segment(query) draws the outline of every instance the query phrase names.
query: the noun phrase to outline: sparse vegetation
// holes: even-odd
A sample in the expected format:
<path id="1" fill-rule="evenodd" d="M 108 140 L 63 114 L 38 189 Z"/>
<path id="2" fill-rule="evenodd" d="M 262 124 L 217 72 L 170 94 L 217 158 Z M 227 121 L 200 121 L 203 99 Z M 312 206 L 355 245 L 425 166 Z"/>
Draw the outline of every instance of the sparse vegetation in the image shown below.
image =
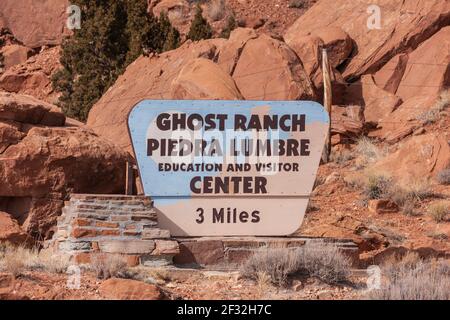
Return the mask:
<path id="1" fill-rule="evenodd" d="M 305 6 L 305 0 L 291 0 L 288 5 L 289 8 L 304 8 Z"/>
<path id="2" fill-rule="evenodd" d="M 122 256 L 118 255 L 104 254 L 98 254 L 91 257 L 91 267 L 94 272 L 99 279 L 108 279 L 114 277 L 128 278 L 128 269 L 127 264 L 125 260 Z"/>
<path id="3" fill-rule="evenodd" d="M 193 41 L 198 41 L 204 39 L 209 39 L 212 37 L 213 33 L 211 26 L 203 16 L 203 12 L 201 7 L 197 4 L 196 11 L 196 12 L 189 31 L 187 35 L 187 38 L 192 40 Z"/>
<path id="4" fill-rule="evenodd" d="M 22 246 L 4 245 L 0 252 L 0 268 L 12 274 L 17 277 L 28 271 L 39 270 L 51 273 L 65 273 L 69 264 L 69 260 L 67 256 L 53 254 L 49 251 L 39 251 L 36 249 L 30 249 Z"/>
<path id="5" fill-rule="evenodd" d="M 428 208 L 428 213 L 432 218 L 435 222 L 440 223 L 446 220 L 448 216 L 450 213 L 450 203 L 442 201 L 443 202 L 436 202 L 431 204 Z"/>
<path id="6" fill-rule="evenodd" d="M 368 170 L 359 175 L 352 175 L 344 178 L 345 183 L 350 187 L 356 189 L 363 189 L 361 203 L 363 206 L 367 205 L 369 200 L 380 199 L 385 199 L 390 200 L 396 204 L 401 208 L 403 213 L 407 215 L 417 215 L 416 208 L 421 201 L 438 196 L 432 189 L 430 182 L 427 180 L 412 182 L 406 185 L 400 185 L 390 176 L 382 172 L 376 172 Z"/>
<path id="7" fill-rule="evenodd" d="M 355 151 L 359 156 L 359 162 L 357 166 L 360 168 L 364 168 L 369 164 L 377 161 L 384 157 L 385 151 L 376 146 L 368 137 L 361 137 L 357 142 L 356 146 Z"/>
<path id="8" fill-rule="evenodd" d="M 341 165 L 348 163 L 348 161 L 352 160 L 355 158 L 353 154 L 350 150 L 345 149 L 341 151 L 334 153 L 331 154 L 331 161 Z"/>
<path id="9" fill-rule="evenodd" d="M 445 169 L 441 171 L 437 174 L 437 180 L 440 184 L 445 185 L 450 185 L 450 169 Z"/>
<path id="10" fill-rule="evenodd" d="M 430 109 L 426 111 L 419 115 L 418 114 L 417 120 L 422 122 L 425 125 L 432 124 L 439 120 L 441 117 L 441 112 L 445 111 L 450 105 L 450 90 L 442 91 L 436 102 Z"/>
<path id="11" fill-rule="evenodd" d="M 4 249 L 2 254 L 1 261 L 1 266 L 3 270 L 11 274 L 16 277 L 20 276 L 26 271 L 36 265 L 38 254 L 36 250 L 31 250 L 24 247 L 20 246 L 7 245 Z"/>
<path id="12" fill-rule="evenodd" d="M 370 173 L 368 177 L 363 190 L 364 198 L 368 200 L 387 198 L 391 191 L 393 187 L 393 182 L 392 178 L 388 177 L 387 175 L 376 173 Z"/>
<path id="13" fill-rule="evenodd" d="M 212 0 L 208 5 L 207 10 L 207 14 L 209 18 L 213 21 L 216 21 L 220 20 L 224 17 L 226 9 L 224 0 Z"/>
<path id="14" fill-rule="evenodd" d="M 71 3 L 79 6 L 82 11 L 82 29 L 74 30 L 74 34 L 63 41 L 62 48 L 61 63 L 63 68 L 53 76 L 53 88 L 62 94 L 58 103 L 67 115 L 81 120 L 85 120 L 91 108 L 124 70 L 128 64 L 132 62 L 145 51 L 152 51 L 159 52 L 176 48 L 179 41 L 179 34 L 170 24 L 164 15 L 159 19 L 147 14 L 147 0 L 134 0 L 110 1 L 102 0 L 93 2 L 88 0 L 75 0 Z"/>
<path id="15" fill-rule="evenodd" d="M 248 260 L 241 268 L 241 273 L 243 277 L 257 280 L 260 274 L 265 274 L 269 276 L 272 283 L 278 286 L 285 286 L 290 276 L 297 275 L 301 275 L 311 277 L 315 277 L 327 283 L 334 284 L 342 282 L 348 279 L 350 267 L 350 262 L 339 250 L 335 245 L 329 244 L 306 244 L 304 247 L 296 249 L 282 248 L 268 248 L 262 249 Z"/>
<path id="16" fill-rule="evenodd" d="M 384 300 L 450 300 L 450 267 L 447 261 L 424 261 L 419 258 L 417 254 L 407 254 L 404 258 L 396 261 L 391 261 L 385 264 L 382 269 L 387 278 L 386 283 L 382 284 L 380 289 L 369 292 L 369 299 Z"/>
<path id="17" fill-rule="evenodd" d="M 237 24 L 234 15 L 230 15 L 228 19 L 226 27 L 223 29 L 220 35 L 221 38 L 229 39 L 231 33 L 237 26 Z"/>

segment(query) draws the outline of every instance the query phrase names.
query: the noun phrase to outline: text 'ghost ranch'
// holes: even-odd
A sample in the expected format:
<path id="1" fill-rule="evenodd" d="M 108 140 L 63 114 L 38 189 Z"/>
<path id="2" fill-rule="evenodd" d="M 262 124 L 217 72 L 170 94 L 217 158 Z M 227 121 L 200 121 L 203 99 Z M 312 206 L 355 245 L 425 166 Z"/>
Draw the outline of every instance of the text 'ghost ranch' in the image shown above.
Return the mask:
<path id="1" fill-rule="evenodd" d="M 238 114 L 231 116 L 224 114 L 208 114 L 204 116 L 199 114 L 173 113 L 161 113 L 156 119 L 156 128 L 166 136 L 171 133 L 171 138 L 147 138 L 147 156 L 156 158 L 161 157 L 191 157 L 189 162 L 193 162 L 194 158 L 210 157 L 214 158 L 217 165 L 217 158 L 221 156 L 224 164 L 226 157 L 245 159 L 251 156 L 256 165 L 260 162 L 267 162 L 268 157 L 306 157 L 310 155 L 310 139 L 296 139 L 292 137 L 280 138 L 280 133 L 297 133 L 306 131 L 306 114 L 267 115 L 258 115 L 254 114 L 249 116 Z M 267 181 L 266 177 L 238 176 L 229 177 L 217 176 L 198 176 L 191 179 L 190 189 L 195 194 L 267 194 Z M 203 162 L 201 166 L 191 163 L 181 164 L 178 160 L 170 163 L 158 163 L 159 171 L 211 171 Z M 277 170 L 298 171 L 298 165 L 274 163 L 262 169 Z M 234 171 L 250 171 L 248 163 L 243 166 L 237 164 L 234 169 L 227 166 L 227 172 L 233 174 Z M 262 171 L 259 163 L 257 171 Z M 226 124 L 232 121 L 232 126 Z M 258 161 L 254 161 L 256 157 Z"/>

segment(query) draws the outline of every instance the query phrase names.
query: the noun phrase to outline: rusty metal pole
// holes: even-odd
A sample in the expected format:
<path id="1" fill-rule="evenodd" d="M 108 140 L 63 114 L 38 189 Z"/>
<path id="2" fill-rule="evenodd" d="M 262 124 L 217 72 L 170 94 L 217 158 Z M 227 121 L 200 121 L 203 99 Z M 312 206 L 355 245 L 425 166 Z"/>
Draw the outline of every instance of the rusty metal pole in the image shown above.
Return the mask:
<path id="1" fill-rule="evenodd" d="M 327 49 L 323 48 L 322 51 L 322 69 L 323 73 L 324 93 L 324 105 L 325 109 L 328 113 L 330 118 L 330 125 L 327 136 L 323 153 L 322 158 L 323 163 L 327 163 L 330 161 L 331 149 L 331 128 L 332 106 L 332 92 L 330 70 L 329 62 L 328 58 Z"/>

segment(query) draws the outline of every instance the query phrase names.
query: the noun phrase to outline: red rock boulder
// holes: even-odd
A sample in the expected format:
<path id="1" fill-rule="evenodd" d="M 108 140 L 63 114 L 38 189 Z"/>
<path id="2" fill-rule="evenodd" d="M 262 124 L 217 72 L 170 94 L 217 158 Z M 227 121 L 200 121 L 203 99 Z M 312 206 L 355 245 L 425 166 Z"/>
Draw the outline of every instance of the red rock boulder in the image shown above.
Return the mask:
<path id="1" fill-rule="evenodd" d="M 99 289 L 100 293 L 105 299 L 114 300 L 164 300 L 168 298 L 166 296 L 157 286 L 134 280 L 126 279 L 119 279 L 113 278 L 105 281 L 100 285 Z"/>
<path id="2" fill-rule="evenodd" d="M 376 12 L 367 10 L 375 3 L 371 0 L 351 1 L 320 0 L 295 22 L 283 36 L 288 44 L 296 38 L 314 33 L 315 31 L 325 27 L 339 27 L 348 34 L 355 43 L 358 49 L 345 69 L 343 75 L 347 80 L 357 78 L 363 74 L 376 72 L 380 68 L 390 59 L 399 53 L 406 52 L 418 47 L 422 42 L 429 38 L 441 28 L 447 25 L 450 17 L 450 2 L 446 0 L 427 1 L 419 0 L 382 0 L 375 2 L 380 9 L 380 25 L 372 24 L 372 20 L 376 17 Z"/>
<path id="3" fill-rule="evenodd" d="M 56 45 L 61 44 L 63 37 L 68 33 L 65 27 L 67 16 L 66 11 L 69 4 L 68 0 L 42 0 L 38 1 L 30 0 L 21 0 L 19 5 L 15 0 L 2 0 L 0 3 L 0 27 L 4 27 L 10 30 L 17 40 L 18 40 L 27 47 L 32 48 L 41 47 L 45 45 Z"/>
<path id="4" fill-rule="evenodd" d="M 128 158 L 128 154 L 115 145 L 100 138 L 91 131 L 81 127 L 64 127 L 65 116 L 56 107 L 30 97 L 20 95 L 2 94 L 0 98 L 0 134 L 3 138 L 0 144 L 0 210 L 8 213 L 19 223 L 23 230 L 36 239 L 45 239 L 51 236 L 51 230 L 61 212 L 63 203 L 71 192 L 80 193 L 120 193 L 124 192 L 125 164 Z"/>
<path id="5" fill-rule="evenodd" d="M 262 35 L 257 38 L 249 40 L 244 47 L 234 70 L 233 77 L 237 86 L 246 100 L 312 100 L 315 96 L 313 86 L 301 62 L 293 50 L 284 43 L 265 35 Z"/>

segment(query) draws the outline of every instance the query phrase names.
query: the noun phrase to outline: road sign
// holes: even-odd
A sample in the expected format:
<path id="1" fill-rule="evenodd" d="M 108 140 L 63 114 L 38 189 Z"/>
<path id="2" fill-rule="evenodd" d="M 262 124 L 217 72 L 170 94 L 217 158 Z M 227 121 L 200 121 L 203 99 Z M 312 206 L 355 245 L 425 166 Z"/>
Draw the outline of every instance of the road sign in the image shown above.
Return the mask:
<path id="1" fill-rule="evenodd" d="M 129 115 L 128 124 L 144 192 L 153 198 L 161 227 L 169 229 L 174 236 L 212 236 L 255 235 L 276 236 L 292 234 L 300 227 L 314 183 L 329 126 L 329 117 L 321 105 L 315 102 L 297 101 L 205 101 L 146 100 L 135 106 Z"/>

